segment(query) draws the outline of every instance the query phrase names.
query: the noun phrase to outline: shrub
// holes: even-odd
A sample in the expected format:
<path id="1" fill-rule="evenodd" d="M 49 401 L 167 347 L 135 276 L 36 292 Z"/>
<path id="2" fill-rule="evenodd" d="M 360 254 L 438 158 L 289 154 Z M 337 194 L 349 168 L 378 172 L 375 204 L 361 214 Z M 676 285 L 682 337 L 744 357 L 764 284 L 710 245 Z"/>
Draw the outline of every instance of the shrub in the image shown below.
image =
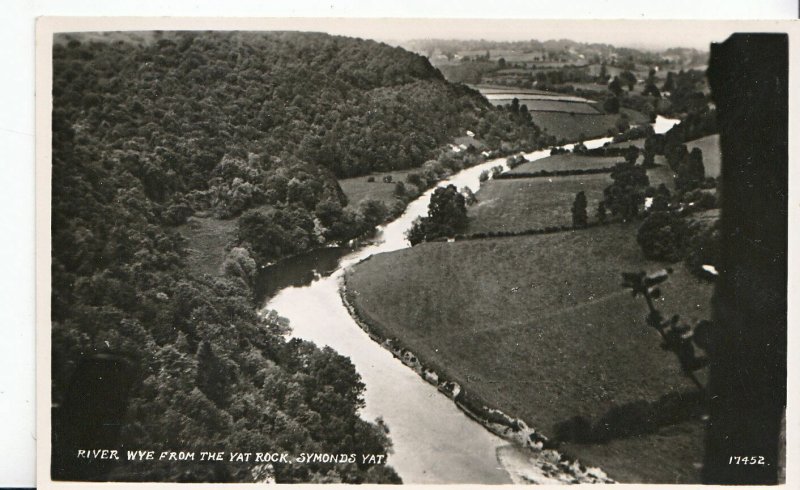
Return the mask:
<path id="1" fill-rule="evenodd" d="M 688 242 L 686 258 L 686 264 L 693 273 L 705 277 L 705 273 L 702 268 L 703 265 L 711 265 L 716 267 L 719 263 L 721 248 L 721 243 L 719 225 L 719 221 L 715 221 L 712 225 L 693 233 Z"/>
<path id="2" fill-rule="evenodd" d="M 230 250 L 221 267 L 222 275 L 231 278 L 243 281 L 246 285 L 250 286 L 255 277 L 256 271 L 256 262 L 251 256 L 249 250 L 243 247 L 235 247 Z"/>
<path id="3" fill-rule="evenodd" d="M 646 257 L 650 259 L 671 262 L 675 262 L 684 258 L 689 238 L 689 227 L 684 219 L 672 213 L 666 212 L 654 212 L 647 217 L 639 228 L 637 235 L 637 241 Z"/>

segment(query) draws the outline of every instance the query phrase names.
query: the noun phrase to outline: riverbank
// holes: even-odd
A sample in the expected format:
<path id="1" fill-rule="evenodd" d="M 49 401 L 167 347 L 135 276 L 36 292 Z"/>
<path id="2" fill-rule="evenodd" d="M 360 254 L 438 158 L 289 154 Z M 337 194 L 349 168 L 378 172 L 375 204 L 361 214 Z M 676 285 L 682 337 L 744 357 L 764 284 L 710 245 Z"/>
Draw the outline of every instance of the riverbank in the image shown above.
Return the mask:
<path id="1" fill-rule="evenodd" d="M 526 424 L 523 420 L 510 417 L 498 409 L 488 407 L 480 397 L 466 391 L 458 382 L 447 379 L 440 367 L 434 368 L 432 364 L 425 364 L 410 350 L 404 347 L 400 340 L 388 337 L 378 324 L 371 321 L 355 306 L 355 302 L 350 299 L 346 285 L 347 281 L 346 272 L 340 287 L 340 296 L 344 305 L 353 319 L 372 340 L 391 353 L 396 358 L 452 401 L 466 415 L 494 434 L 513 444 L 532 451 L 528 458 L 504 448 L 498 449 L 498 459 L 511 475 L 524 475 L 524 477 L 512 478 L 515 483 L 549 484 L 554 483 L 615 483 L 599 468 L 588 468 L 567 456 L 550 447 L 547 438 Z"/>
<path id="2" fill-rule="evenodd" d="M 461 411 L 449 397 L 443 396 L 434 385 L 420 382 L 419 375 L 394 357 L 392 353 L 373 340 L 355 321 L 342 302 L 339 292 L 339 282 L 346 269 L 367 257 L 408 248 L 405 232 L 417 217 L 425 215 L 434 189 L 430 189 L 410 203 L 400 217 L 380 227 L 373 243 L 357 249 L 340 259 L 337 269 L 328 275 L 324 273 L 308 284 L 282 288 L 269 299 L 263 309 L 277 311 L 292 323 L 291 336 L 326 346 L 351 359 L 366 386 L 362 416 L 366 420 L 381 418 L 390 430 L 393 448 L 389 461 L 407 483 L 444 483 L 497 484 L 528 481 L 547 481 L 535 465 L 521 465 L 532 451 L 520 449 L 491 432 Z M 460 189 L 466 186 L 474 190 L 479 189 L 481 173 L 496 166 L 507 167 L 505 159 L 488 161 L 452 175 L 437 185 L 454 185 Z M 539 151 L 525 155 L 530 160 L 545 158 L 550 151 Z M 595 148 L 611 139 L 586 141 L 586 147 Z M 502 460 L 506 470 L 498 464 L 498 460 Z"/>
<path id="3" fill-rule="evenodd" d="M 359 320 L 382 345 L 391 338 L 390 348 L 420 373 L 435 372 L 438 385 L 445 380 L 458 385 L 470 401 L 479 401 L 478 414 L 488 421 L 486 406 L 504 410 L 509 421 L 502 430 L 511 430 L 522 420 L 525 428 L 536 427 L 537 439 L 544 433 L 564 453 L 579 458 L 582 463 L 600 467 L 618 482 L 699 482 L 699 464 L 702 460 L 702 407 L 691 384 L 681 374 L 674 357 L 660 349 L 658 335 L 645 326 L 645 303 L 633 298 L 619 287 L 620 271 L 657 269 L 660 265 L 643 259 L 635 241 L 635 227 L 629 224 L 615 224 L 595 228 L 543 235 L 424 244 L 395 253 L 378 255 L 353 267 L 345 279 L 345 295 Z M 711 288 L 679 267 L 665 285 L 658 307 L 667 314 L 679 313 L 685 320 L 707 318 Z"/>

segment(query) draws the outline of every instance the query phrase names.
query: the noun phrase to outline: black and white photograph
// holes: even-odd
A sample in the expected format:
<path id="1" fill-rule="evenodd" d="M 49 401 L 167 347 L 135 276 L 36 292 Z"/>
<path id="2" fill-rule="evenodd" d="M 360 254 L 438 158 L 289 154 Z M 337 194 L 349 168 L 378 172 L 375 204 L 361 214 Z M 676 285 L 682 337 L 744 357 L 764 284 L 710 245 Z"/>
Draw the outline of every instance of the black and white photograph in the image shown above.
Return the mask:
<path id="1" fill-rule="evenodd" d="M 507 20 L 485 19 L 268 19 L 244 21 L 43 18 L 38 30 L 38 173 L 40 276 L 38 282 L 40 391 L 39 472 L 51 487 L 67 482 L 415 484 L 579 484 L 590 483 L 779 485 L 786 483 L 787 313 L 790 120 L 790 45 L 799 34 L 793 22 Z"/>

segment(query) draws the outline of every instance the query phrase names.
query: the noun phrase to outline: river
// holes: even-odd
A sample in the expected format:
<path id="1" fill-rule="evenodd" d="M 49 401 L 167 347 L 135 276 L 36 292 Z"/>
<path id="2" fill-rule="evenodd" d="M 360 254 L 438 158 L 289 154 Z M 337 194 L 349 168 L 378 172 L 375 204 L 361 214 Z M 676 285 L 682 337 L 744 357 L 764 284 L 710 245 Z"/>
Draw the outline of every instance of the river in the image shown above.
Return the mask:
<path id="1" fill-rule="evenodd" d="M 274 271 L 283 285 L 266 288 L 271 296 L 264 308 L 275 310 L 290 321 L 293 336 L 312 341 L 320 346 L 328 345 L 341 354 L 350 358 L 365 384 L 365 406 L 361 414 L 364 419 L 373 421 L 380 416 L 388 427 L 393 446 L 388 462 L 399 474 L 405 483 L 458 483 L 491 484 L 512 483 L 513 470 L 502 465 L 498 459 L 498 451 L 510 451 L 509 443 L 492 434 L 459 410 L 452 401 L 426 382 L 368 336 L 350 316 L 339 296 L 339 284 L 345 269 L 369 256 L 409 247 L 404 235 L 416 217 L 426 215 L 429 201 L 434 189 L 430 189 L 410 204 L 400 217 L 380 228 L 374 243 L 354 251 L 331 249 L 294 259 Z M 499 164 L 507 168 L 504 157 L 462 171 L 439 183 L 443 185 L 453 184 L 460 189 L 466 185 L 477 192 L 481 172 Z M 665 132 L 676 122 L 659 117 L 653 125 L 656 132 Z M 525 154 L 527 159 L 533 161 L 549 155 L 549 149 Z M 612 138 L 603 138 L 584 142 L 589 149 L 599 147 Z"/>

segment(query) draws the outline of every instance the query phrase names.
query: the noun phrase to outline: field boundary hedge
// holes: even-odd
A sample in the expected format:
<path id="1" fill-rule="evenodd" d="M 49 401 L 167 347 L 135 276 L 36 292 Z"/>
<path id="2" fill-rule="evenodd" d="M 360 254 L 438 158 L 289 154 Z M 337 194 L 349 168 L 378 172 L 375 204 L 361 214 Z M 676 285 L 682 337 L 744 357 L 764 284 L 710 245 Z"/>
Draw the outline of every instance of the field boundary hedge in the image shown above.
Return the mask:
<path id="1" fill-rule="evenodd" d="M 493 238 L 500 238 L 521 236 L 534 235 L 541 235 L 558 233 L 570 231 L 577 231 L 597 227 L 605 226 L 617 223 L 617 220 L 609 220 L 603 223 L 599 222 L 593 222 L 583 226 L 577 227 L 570 225 L 553 226 L 512 231 L 503 230 L 499 231 L 478 232 L 469 234 L 456 235 L 453 241 L 463 241 Z"/>
<path id="2" fill-rule="evenodd" d="M 514 179 L 531 178 L 556 177 L 597 174 L 610 173 L 614 170 L 614 167 L 603 167 L 601 168 L 578 169 L 564 170 L 542 170 L 534 172 L 517 172 L 515 173 L 505 172 L 494 177 L 494 179 Z"/>

